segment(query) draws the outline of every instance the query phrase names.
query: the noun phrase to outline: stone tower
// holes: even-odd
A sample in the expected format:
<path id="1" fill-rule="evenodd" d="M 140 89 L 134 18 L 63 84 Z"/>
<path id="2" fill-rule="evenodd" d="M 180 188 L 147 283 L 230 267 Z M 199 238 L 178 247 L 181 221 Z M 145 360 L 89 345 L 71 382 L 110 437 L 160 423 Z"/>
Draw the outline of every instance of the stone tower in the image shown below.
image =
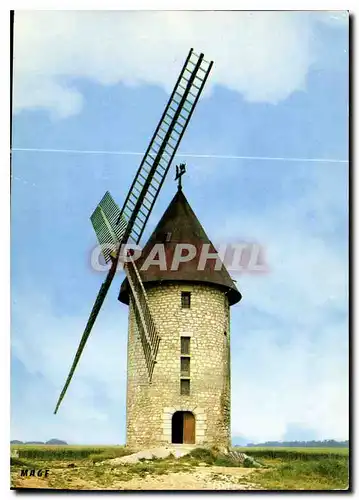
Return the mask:
<path id="1" fill-rule="evenodd" d="M 230 307 L 242 298 L 224 266 L 216 271 L 214 259 L 208 259 L 201 268 L 201 255 L 216 252 L 179 186 L 178 190 L 143 250 L 141 257 L 136 262 L 147 293 L 149 305 L 161 339 L 151 383 L 149 381 L 143 350 L 130 299 L 127 278 L 122 284 L 118 300 L 129 305 L 127 388 L 127 429 L 126 443 L 132 450 L 172 443 L 190 443 L 202 446 L 217 446 L 224 449 L 230 446 Z M 173 265 L 177 244 L 182 244 L 181 255 L 186 255 L 185 245 L 190 244 L 196 248 L 196 257 L 180 263 L 177 270 Z M 154 258 L 155 264 L 148 265 L 150 256 Z"/>

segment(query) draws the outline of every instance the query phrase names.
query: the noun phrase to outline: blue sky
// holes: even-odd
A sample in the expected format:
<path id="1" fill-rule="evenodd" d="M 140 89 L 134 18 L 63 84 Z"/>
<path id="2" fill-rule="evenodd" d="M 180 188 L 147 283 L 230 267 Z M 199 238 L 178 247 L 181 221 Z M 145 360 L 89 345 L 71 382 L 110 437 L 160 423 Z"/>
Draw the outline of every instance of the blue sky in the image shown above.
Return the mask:
<path id="1" fill-rule="evenodd" d="M 348 22 L 344 13 L 123 13 L 61 12 L 22 12 L 16 13 L 13 138 L 13 148 L 144 152 L 190 47 L 214 60 L 213 71 L 182 142 L 179 153 L 265 157 L 348 159 Z M 270 272 L 260 275 L 232 273 L 244 298 L 232 310 L 232 434 L 249 440 L 348 438 L 348 163 L 342 162 L 272 161 L 188 157 L 184 192 L 213 243 L 255 241 L 264 247 Z M 96 243 L 89 216 L 107 189 L 121 206 L 142 156 L 13 151 L 11 258 L 12 310 L 11 438 L 21 440 L 60 438 L 76 443 L 123 443 L 125 438 L 125 406 L 127 307 L 116 300 L 122 276 L 116 278 L 58 415 L 52 414 L 95 297 L 104 275 L 91 269 L 90 254 Z M 175 161 L 149 221 L 144 239 L 149 235 L 175 193 L 174 172 Z"/>

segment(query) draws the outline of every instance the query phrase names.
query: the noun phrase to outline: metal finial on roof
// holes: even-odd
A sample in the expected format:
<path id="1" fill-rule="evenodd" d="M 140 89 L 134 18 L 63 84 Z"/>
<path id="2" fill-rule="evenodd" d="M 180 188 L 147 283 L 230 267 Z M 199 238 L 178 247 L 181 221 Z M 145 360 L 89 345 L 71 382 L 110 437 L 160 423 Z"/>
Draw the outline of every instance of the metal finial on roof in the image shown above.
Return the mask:
<path id="1" fill-rule="evenodd" d="M 181 163 L 179 166 L 177 164 L 176 169 L 176 173 L 175 180 L 178 180 L 178 190 L 182 190 L 182 176 L 185 174 L 186 170 L 186 165 L 185 163 Z"/>

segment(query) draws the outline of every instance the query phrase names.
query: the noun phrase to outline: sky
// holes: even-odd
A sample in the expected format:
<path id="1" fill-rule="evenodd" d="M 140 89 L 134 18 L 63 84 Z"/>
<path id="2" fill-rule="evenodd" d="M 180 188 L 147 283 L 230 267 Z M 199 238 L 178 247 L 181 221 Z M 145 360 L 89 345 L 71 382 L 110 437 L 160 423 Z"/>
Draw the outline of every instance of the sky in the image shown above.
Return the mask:
<path id="1" fill-rule="evenodd" d="M 230 272 L 244 298 L 231 309 L 232 435 L 249 443 L 273 440 L 348 439 L 348 18 L 345 12 L 164 12 L 20 11 L 15 13 L 13 96 L 13 136 L 11 208 L 11 438 L 23 440 L 63 439 L 74 444 L 120 444 L 125 442 L 127 307 L 116 299 L 124 274 L 117 276 L 87 344 L 73 380 L 57 415 L 52 414 L 104 274 L 91 269 L 90 255 L 97 242 L 89 217 L 107 189 L 121 206 L 190 48 L 214 61 L 213 69 L 151 216 L 142 243 L 150 235 L 176 191 L 174 165 L 185 158 L 188 170 L 183 180 L 184 193 L 211 240 L 218 246 L 222 243 L 257 242 L 264 250 L 267 273 Z M 140 154 L 109 154 L 114 151 Z"/>

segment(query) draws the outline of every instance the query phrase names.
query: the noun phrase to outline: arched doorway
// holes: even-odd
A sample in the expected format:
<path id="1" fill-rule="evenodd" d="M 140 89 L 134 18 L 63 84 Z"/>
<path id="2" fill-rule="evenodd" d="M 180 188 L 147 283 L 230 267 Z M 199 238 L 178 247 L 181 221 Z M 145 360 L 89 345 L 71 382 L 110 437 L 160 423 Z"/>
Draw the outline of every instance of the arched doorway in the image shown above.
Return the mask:
<path id="1" fill-rule="evenodd" d="M 184 411 L 178 411 L 173 414 L 172 419 L 172 443 L 183 444 L 195 444 L 195 418 L 192 412 Z"/>

